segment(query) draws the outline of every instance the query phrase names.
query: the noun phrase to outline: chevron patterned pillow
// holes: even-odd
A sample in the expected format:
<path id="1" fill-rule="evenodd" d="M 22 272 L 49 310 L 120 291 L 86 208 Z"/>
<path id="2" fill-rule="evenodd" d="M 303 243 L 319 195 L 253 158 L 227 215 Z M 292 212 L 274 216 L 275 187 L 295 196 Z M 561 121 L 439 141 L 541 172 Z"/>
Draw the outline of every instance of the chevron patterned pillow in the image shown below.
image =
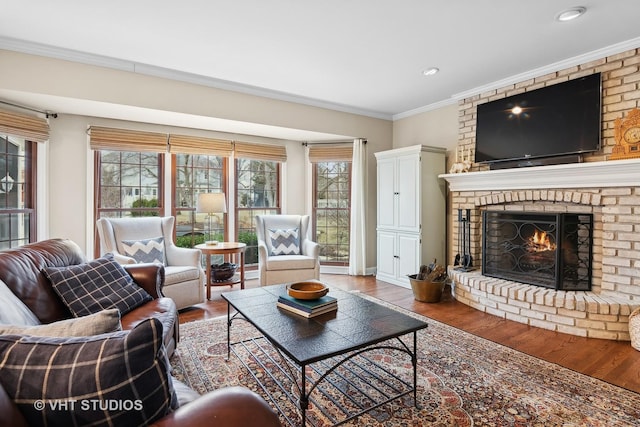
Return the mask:
<path id="1" fill-rule="evenodd" d="M 164 264 L 164 241 L 163 237 L 158 237 L 142 240 L 123 240 L 122 243 L 125 254 L 135 259 L 139 263 L 159 263 Z"/>
<path id="2" fill-rule="evenodd" d="M 298 228 L 294 228 L 292 229 L 269 229 L 269 236 L 271 240 L 271 255 L 275 256 L 280 255 L 300 255 L 300 245 Z"/>

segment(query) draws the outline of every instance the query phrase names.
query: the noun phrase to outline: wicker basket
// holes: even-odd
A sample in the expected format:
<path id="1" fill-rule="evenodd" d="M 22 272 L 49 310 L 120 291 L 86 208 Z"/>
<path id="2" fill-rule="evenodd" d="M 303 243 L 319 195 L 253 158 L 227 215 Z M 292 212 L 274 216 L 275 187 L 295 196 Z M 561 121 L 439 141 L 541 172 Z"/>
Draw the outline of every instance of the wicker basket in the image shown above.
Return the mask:
<path id="1" fill-rule="evenodd" d="M 637 308 L 630 314 L 629 319 L 629 329 L 631 344 L 633 348 L 640 351 L 640 308 Z"/>

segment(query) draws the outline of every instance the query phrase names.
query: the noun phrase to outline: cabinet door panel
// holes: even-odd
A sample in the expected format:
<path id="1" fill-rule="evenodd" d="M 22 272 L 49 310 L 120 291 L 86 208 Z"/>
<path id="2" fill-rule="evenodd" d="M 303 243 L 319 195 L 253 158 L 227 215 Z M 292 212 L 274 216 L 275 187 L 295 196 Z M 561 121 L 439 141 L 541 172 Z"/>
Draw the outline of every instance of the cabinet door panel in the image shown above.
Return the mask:
<path id="1" fill-rule="evenodd" d="M 379 274 L 381 273 L 395 277 L 396 233 L 388 232 L 378 232 L 377 246 L 378 252 L 377 269 Z"/>
<path id="2" fill-rule="evenodd" d="M 405 156 L 397 158 L 397 185 L 398 211 L 397 224 L 398 228 L 408 231 L 419 231 L 420 223 L 420 207 L 421 203 L 420 192 L 420 170 L 419 157 L 414 155 L 412 156 Z"/>
<path id="3" fill-rule="evenodd" d="M 394 159 L 389 159 L 387 160 L 378 160 L 378 169 L 377 184 L 378 190 L 377 194 L 378 200 L 378 207 L 377 212 L 378 218 L 377 227 L 395 227 L 395 214 L 394 210 L 395 200 L 394 189 L 395 176 Z"/>
<path id="4" fill-rule="evenodd" d="M 399 233 L 397 238 L 398 242 L 398 278 L 406 278 L 407 275 L 419 273 L 421 255 L 420 238 L 418 235 L 411 235 Z"/>

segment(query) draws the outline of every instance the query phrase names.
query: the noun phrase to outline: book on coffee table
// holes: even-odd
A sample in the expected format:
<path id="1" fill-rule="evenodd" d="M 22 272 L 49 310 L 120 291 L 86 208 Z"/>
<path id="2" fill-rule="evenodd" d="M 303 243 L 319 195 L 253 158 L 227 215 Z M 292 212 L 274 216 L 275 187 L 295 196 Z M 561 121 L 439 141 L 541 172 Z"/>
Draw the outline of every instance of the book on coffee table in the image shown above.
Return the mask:
<path id="1" fill-rule="evenodd" d="M 337 299 L 332 296 L 326 295 L 320 298 L 312 300 L 306 300 L 294 298 L 288 295 L 281 295 L 278 299 L 278 303 L 280 303 L 297 309 L 303 311 L 310 313 L 323 310 L 329 306 L 337 307 Z"/>
<path id="2" fill-rule="evenodd" d="M 288 311 L 306 318 L 311 318 L 317 316 L 337 310 L 338 307 L 336 302 L 326 305 L 320 308 L 313 311 L 306 311 L 285 303 L 278 301 L 277 306 L 282 309 Z"/>

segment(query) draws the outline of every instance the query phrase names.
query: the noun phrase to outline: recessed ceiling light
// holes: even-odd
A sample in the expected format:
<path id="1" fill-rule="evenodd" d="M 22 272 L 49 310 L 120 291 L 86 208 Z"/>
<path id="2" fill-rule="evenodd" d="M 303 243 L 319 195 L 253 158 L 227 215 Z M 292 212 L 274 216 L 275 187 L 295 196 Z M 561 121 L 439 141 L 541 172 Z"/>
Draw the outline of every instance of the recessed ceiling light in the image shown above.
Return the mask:
<path id="1" fill-rule="evenodd" d="M 581 6 L 577 6 L 579 7 L 574 7 L 563 11 L 556 15 L 556 20 L 563 22 L 573 20 L 581 16 L 586 12 L 586 8 Z"/>
<path id="2" fill-rule="evenodd" d="M 434 67 L 423 70 L 423 75 L 426 76 L 430 76 L 434 75 L 439 72 L 439 69 L 435 67 Z"/>

